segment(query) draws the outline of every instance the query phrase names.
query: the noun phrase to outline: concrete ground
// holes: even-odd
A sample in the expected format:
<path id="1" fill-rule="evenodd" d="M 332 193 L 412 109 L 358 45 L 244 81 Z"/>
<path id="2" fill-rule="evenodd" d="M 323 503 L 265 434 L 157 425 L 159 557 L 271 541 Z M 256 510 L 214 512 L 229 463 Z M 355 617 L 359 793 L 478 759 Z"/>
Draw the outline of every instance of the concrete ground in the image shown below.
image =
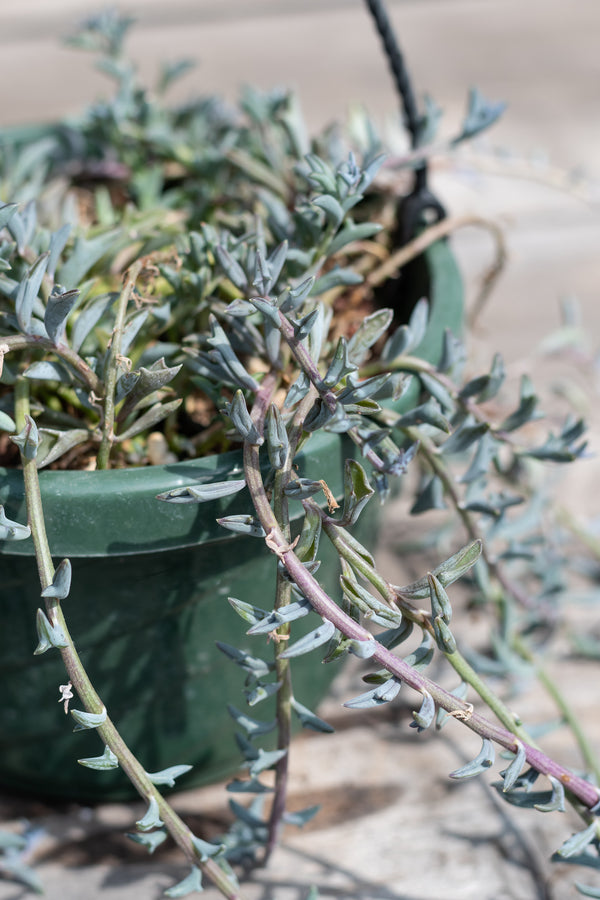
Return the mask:
<path id="1" fill-rule="evenodd" d="M 408 0 L 389 4 L 417 85 L 445 107 L 447 134 L 459 121 L 468 87 L 475 84 L 487 97 L 509 101 L 506 116 L 481 143 L 453 160 L 435 162 L 434 185 L 451 213 L 491 217 L 502 226 L 508 249 L 508 262 L 471 340 L 471 352 L 484 366 L 496 349 L 504 353 L 515 379 L 526 365 L 539 373 L 546 387 L 573 391 L 591 420 L 591 446 L 598 453 L 600 428 L 593 379 L 577 372 L 572 378 L 538 355 L 539 341 L 559 324 L 560 298 L 577 296 L 590 346 L 599 347 L 600 117 L 599 69 L 600 5 L 596 0 Z M 334 736 L 303 736 L 292 747 L 292 808 L 321 802 L 323 813 L 303 831 L 289 831 L 269 870 L 254 872 L 243 894 L 249 900 L 306 900 L 311 883 L 319 886 L 322 897 L 371 900 L 560 900 L 574 897 L 573 873 L 564 866 L 548 868 L 544 862 L 575 826 L 568 814 L 533 815 L 498 803 L 487 778 L 459 786 L 444 777 L 474 750 L 474 739 L 454 726 L 435 736 L 417 736 L 407 728 L 407 707 L 400 705 L 394 717 L 341 710 L 341 698 L 361 689 L 357 672 L 349 669 L 324 707 L 339 728 Z M 361 3 L 353 0 L 219 0 L 130 0 L 122 6 L 141 20 L 131 43 L 144 72 L 152 73 L 159 58 L 195 57 L 201 64 L 180 86 L 180 96 L 198 91 L 234 96 L 240 83 L 295 86 L 311 128 L 342 116 L 351 103 L 365 103 L 380 124 L 395 115 L 395 101 L 380 50 Z M 0 800 L 4 828 L 27 816 L 40 831 L 34 857 L 49 900 L 151 900 L 186 873 L 175 852 L 150 857 L 119 836 L 139 817 L 142 807 L 54 808 L 6 797 Z M 89 0 L 2 0 L 0 11 L 0 122 L 6 124 L 52 118 L 75 110 L 103 84 L 84 56 L 64 49 L 57 42 L 75 20 L 98 6 Z M 453 243 L 465 273 L 468 301 L 472 302 L 494 250 L 488 232 L 471 227 L 456 234 Z M 582 463 L 562 487 L 561 499 L 578 518 L 598 517 L 597 460 Z M 600 751 L 598 696 L 585 665 L 574 663 L 560 669 L 564 688 L 578 706 Z M 179 794 L 174 805 L 183 813 L 221 822 L 225 803 L 220 786 Z M 522 718 L 539 721 L 553 712 L 534 689 L 517 698 Z M 387 543 L 379 552 L 392 580 L 399 564 L 394 552 L 400 514 L 392 511 Z M 564 763 L 577 767 L 580 761 L 565 736 L 560 733 L 544 742 Z M 25 894 L 21 887 L 0 881 L 0 900 L 17 900 Z"/>

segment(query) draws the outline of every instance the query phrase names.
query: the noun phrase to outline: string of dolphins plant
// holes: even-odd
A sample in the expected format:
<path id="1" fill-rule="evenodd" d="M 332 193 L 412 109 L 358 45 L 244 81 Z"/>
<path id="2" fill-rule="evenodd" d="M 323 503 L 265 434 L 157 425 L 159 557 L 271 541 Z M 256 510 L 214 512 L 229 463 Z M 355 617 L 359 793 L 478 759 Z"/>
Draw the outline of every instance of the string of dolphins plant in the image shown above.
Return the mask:
<path id="1" fill-rule="evenodd" d="M 313 730 L 333 730 L 294 694 L 293 659 L 324 647 L 329 662 L 351 654 L 373 663 L 368 690 L 345 702 L 350 708 L 376 707 L 395 700 L 403 683 L 420 697 L 412 722 L 418 731 L 453 720 L 482 737 L 482 748 L 473 761 L 451 774 L 458 779 L 485 773 L 493 765 L 495 744 L 512 754 L 499 787 L 507 800 L 544 811 L 562 808 L 567 798 L 582 815 L 585 828 L 565 842 L 559 854 L 598 867 L 598 789 L 590 778 L 577 775 L 544 754 L 524 726 L 480 676 L 483 661 L 456 640 L 448 587 L 474 570 L 477 588 L 498 613 L 497 656 L 533 656 L 529 633 L 554 611 L 537 555 L 518 541 L 519 480 L 530 458 L 565 463 L 583 454 L 582 422 L 571 422 L 533 447 L 514 436 L 537 417 L 535 392 L 524 378 L 517 409 L 496 421 L 488 404 L 501 390 L 505 372 L 498 356 L 486 374 L 462 381 L 461 352 L 449 333 L 437 367 L 414 355 L 427 326 L 427 303 L 419 303 L 407 323 L 388 333 L 394 316 L 386 308 L 365 316 L 353 335 L 330 339 L 332 293 L 359 282 L 350 248 L 377 236 L 381 227 L 360 217 L 361 202 L 383 160 L 375 143 L 360 167 L 353 156 L 333 161 L 300 150 L 303 142 L 287 117 L 282 129 L 293 134 L 293 163 L 282 180 L 267 167 L 273 144 L 227 147 L 228 164 L 259 181 L 267 224 L 250 209 L 232 226 L 226 215 L 209 223 L 193 220 L 187 233 L 177 217 L 157 229 L 157 184 L 137 178 L 138 203 L 127 210 L 124 230 L 115 229 L 106 195 L 98 202 L 103 220 L 96 234 L 71 241 L 67 225 L 51 230 L 37 222 L 35 204 L 0 206 L 0 225 L 8 236 L 0 245 L 0 287 L 7 306 L 0 350 L 9 383 L 14 382 L 14 419 L 3 407 L 0 423 L 20 450 L 30 526 L 0 518 L 3 539 L 33 538 L 45 608 L 37 612 L 38 654 L 57 648 L 83 710 L 70 709 L 77 726 L 96 730 L 104 747 L 102 754 L 79 762 L 100 771 L 120 766 L 149 806 L 132 837 L 153 851 L 170 834 L 191 866 L 190 875 L 166 893 L 176 897 L 201 889 L 204 875 L 229 899 L 243 896 L 229 863 L 250 859 L 267 861 L 286 822 L 301 824 L 316 812 L 287 813 L 286 797 L 292 717 Z M 222 642 L 221 650 L 246 673 L 245 695 L 251 709 L 275 695 L 277 747 L 258 746 L 274 725 L 231 708 L 248 774 L 229 785 L 231 793 L 258 798 L 249 806 L 231 801 L 238 820 L 221 842 L 207 842 L 194 835 L 158 790 L 189 770 L 186 764 L 149 774 L 124 742 L 82 666 L 62 610 L 72 581 L 68 559 L 54 569 L 46 537 L 37 468 L 92 442 L 100 468 L 122 460 L 132 439 L 176 415 L 182 400 L 170 393 L 176 378 L 191 375 L 207 390 L 221 412 L 221 433 L 243 445 L 244 479 L 189 486 L 158 495 L 164 503 L 199 503 L 247 490 L 250 499 L 240 514 L 220 519 L 224 528 L 255 537 L 271 550 L 278 575 L 273 609 L 260 609 L 236 597 L 229 601 L 255 636 L 268 636 L 275 653 L 266 659 Z M 420 466 L 424 474 L 412 509 L 415 515 L 450 504 L 469 542 L 413 584 L 396 587 L 378 570 L 370 552 L 351 533 L 369 503 L 386 499 L 392 482 Z M 322 429 L 346 436 L 350 447 L 341 510 L 325 482 L 299 477 L 294 466 L 314 433 Z M 133 75 L 120 61 L 120 34 L 114 34 L 110 57 L 120 82 L 120 103 L 132 104 L 130 129 L 114 134 L 128 163 L 147 152 L 148 138 L 141 127 L 149 118 L 155 133 L 170 135 L 169 122 L 126 86 Z M 340 557 L 340 591 L 333 597 L 318 583 L 319 546 L 326 538 Z M 167 364 L 154 351 L 166 350 L 175 318 L 193 321 L 195 331 Z M 451 692 L 423 673 L 439 651 L 461 679 Z M 107 123 L 124 120 L 110 108 L 97 110 L 83 130 L 92 145 Z M 154 354 L 150 362 L 135 346 L 142 327 L 149 327 Z M 50 397 L 61 402 L 47 424 L 39 424 L 37 408 Z M 255 96 L 247 104 L 266 121 L 277 105 Z M 293 623 L 311 616 L 316 626 L 304 637 L 294 641 Z M 507 569 L 515 557 L 529 560 L 529 575 L 513 578 Z M 580 730 L 574 731 L 590 773 L 598 768 Z M 289 506 L 301 503 L 304 523 L 294 537 Z M 160 279 L 164 293 L 150 303 L 140 288 Z M 421 644 L 403 657 L 398 650 L 416 628 Z M 36 153 L 21 162 L 20 176 L 34 177 Z M 86 419 L 73 428 L 73 398 L 82 402 Z M 219 119 L 218 130 L 225 146 L 233 142 L 228 123 Z M 551 791 L 533 791 L 538 775 L 549 777 Z M 475 692 L 498 722 L 474 709 Z M 55 149 L 48 168 L 59 167 L 64 148 Z M 272 791 L 272 803 L 266 816 L 261 801 Z M 117 291 L 114 266 L 125 276 Z M 274 770 L 273 786 L 259 777 Z M 479 97 L 468 115 L 477 121 Z M 215 183 L 223 183 L 224 172 L 217 166 Z M 176 144 L 181 165 L 187 147 Z M 388 400 L 405 400 L 400 412 Z"/>
<path id="2" fill-rule="evenodd" d="M 194 837 L 160 796 L 153 782 L 170 781 L 186 767 L 149 776 L 124 745 L 81 667 L 59 605 L 69 592 L 69 561 L 53 570 L 44 533 L 35 460 L 38 439 L 34 420 L 29 416 L 26 379 L 16 384 L 17 424 L 23 426 L 15 440 L 21 448 L 30 519 L 47 613 L 38 612 L 39 652 L 56 645 L 63 655 L 69 676 L 86 711 L 71 711 L 80 726 L 96 728 L 106 747 L 101 757 L 82 762 L 101 769 L 120 764 L 149 803 L 148 814 L 138 823 L 143 841 L 152 847 L 170 831 L 194 865 L 180 890 L 198 887 L 201 870 L 230 898 L 238 895 L 217 854 L 227 851 L 230 858 L 239 858 L 266 844 L 269 855 L 285 817 L 285 788 L 291 713 L 293 709 L 309 727 L 327 731 L 329 727 L 294 698 L 288 660 L 327 644 L 329 658 L 351 652 L 382 667 L 366 679 L 376 686 L 345 704 L 356 709 L 393 701 L 403 682 L 421 695 L 421 708 L 413 714 L 416 727 L 422 731 L 434 722 L 436 710 L 446 712 L 482 737 L 482 749 L 474 761 L 453 774 L 457 779 L 482 773 L 493 764 L 495 742 L 515 754 L 504 774 L 504 789 L 543 810 L 563 808 L 565 793 L 582 809 L 593 810 L 599 801 L 596 787 L 545 756 L 528 736 L 520 722 L 488 688 L 460 652 L 449 626 L 452 612 L 446 588 L 477 562 L 482 544 L 478 538 L 417 583 L 400 588 L 390 585 L 376 569 L 371 554 L 348 533 L 375 492 L 363 467 L 355 459 L 347 461 L 345 502 L 338 518 L 315 503 L 313 497 L 326 486 L 297 478 L 291 464 L 315 417 L 349 435 L 375 470 L 377 490 L 385 495 L 388 476 L 402 474 L 425 442 L 425 459 L 431 463 L 431 432 L 455 442 L 479 443 L 474 456 L 481 456 L 481 435 L 465 417 L 454 430 L 441 421 L 439 401 L 432 398 L 396 418 L 395 428 L 418 441 L 405 450 L 391 443 L 389 423 L 394 414 L 368 403 L 368 416 L 355 409 L 385 390 L 394 376 L 389 374 L 349 379 L 390 319 L 386 311 L 368 317 L 350 341 L 340 338 L 337 352 L 323 375 L 310 352 L 323 343 L 324 318 L 320 304 L 297 320 L 288 309 L 289 291 L 279 305 L 264 291 L 249 304 L 274 323 L 276 313 L 282 338 L 304 376 L 303 397 L 290 389 L 293 398 L 281 410 L 272 402 L 283 377 L 275 366 L 257 385 L 250 414 L 241 388 L 236 391 L 226 413 L 244 441 L 245 481 L 252 500 L 254 516 L 239 515 L 220 520 L 225 527 L 262 537 L 276 556 L 279 571 L 276 608 L 262 611 L 232 597 L 233 607 L 251 623 L 250 634 L 276 634 L 276 682 L 266 680 L 274 665 L 223 644 L 223 650 L 252 676 L 254 696 L 267 696 L 276 684 L 278 691 L 279 750 L 259 750 L 251 738 L 261 735 L 259 722 L 235 712 L 236 719 L 250 734 L 243 746 L 251 778 L 234 786 L 244 793 L 265 790 L 258 777 L 262 771 L 276 766 L 275 802 L 267 822 L 253 812 L 242 814 L 245 829 L 234 830 L 221 845 L 210 845 Z M 452 694 L 421 673 L 431 660 L 436 645 L 466 684 L 479 693 L 504 726 L 500 727 L 477 713 L 462 692 Z M 342 604 L 325 593 L 314 576 L 321 531 L 332 541 L 341 558 Z M 422 304 L 409 324 L 390 338 L 384 350 L 403 371 L 424 366 L 405 351 L 418 337 Z M 311 633 L 296 643 L 288 644 L 289 624 L 312 609 L 322 620 Z M 564 431 L 560 454 L 554 437 L 546 441 L 556 459 L 578 456 L 584 448 L 572 445 L 581 431 L 572 427 Z M 291 541 L 287 505 L 291 498 L 301 501 L 305 509 L 305 523 L 297 542 Z M 423 631 L 423 643 L 404 660 L 391 651 L 407 639 L 414 624 Z M 170 502 L 200 502 L 198 486 L 193 485 L 160 496 Z M 535 777 L 541 773 L 551 778 L 552 796 L 529 793 Z M 596 820 L 588 816 L 589 823 L 577 840 L 577 849 L 596 840 Z M 266 449 L 273 472 L 268 499 L 259 448 Z M 210 485 L 209 496 L 240 491 L 239 481 Z M 472 381 L 456 394 L 472 409 Z M 489 394 L 491 375 L 477 380 L 477 395 Z M 359 622 L 365 614 L 369 622 L 384 628 L 376 637 Z M 506 440 L 506 423 L 494 431 L 496 441 Z M 517 449 L 524 454 L 549 455 L 536 447 Z M 221 365 L 231 365 L 230 349 L 225 343 Z M 312 328 L 307 335 L 298 324 L 312 316 Z M 430 597 L 431 611 L 413 605 Z M 381 595 L 379 601 L 360 581 L 369 583 Z M 256 270 L 269 272 L 265 259 Z M 438 373 L 439 383 L 449 384 L 443 373 Z M 523 425 L 532 413 L 518 415 Z M 131 297 L 131 282 L 123 290 Z M 569 839 L 566 853 L 576 845 Z"/>

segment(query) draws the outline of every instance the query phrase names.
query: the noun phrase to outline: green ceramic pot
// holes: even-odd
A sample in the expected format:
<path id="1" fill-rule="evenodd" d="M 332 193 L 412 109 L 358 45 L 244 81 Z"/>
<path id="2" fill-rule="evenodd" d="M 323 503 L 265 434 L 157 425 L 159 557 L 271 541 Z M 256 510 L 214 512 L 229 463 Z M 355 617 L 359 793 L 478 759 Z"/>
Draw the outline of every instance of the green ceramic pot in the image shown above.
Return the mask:
<path id="1" fill-rule="evenodd" d="M 73 566 L 72 589 L 63 606 L 73 638 L 91 678 L 111 716 L 148 772 L 186 762 L 195 768 L 177 787 L 201 784 L 231 773 L 240 760 L 226 703 L 240 704 L 243 673 L 216 649 L 217 639 L 260 653 L 260 638 L 245 637 L 245 626 L 226 601 L 230 595 L 263 607 L 270 603 L 275 576 L 272 556 L 260 540 L 230 535 L 215 523 L 218 516 L 248 511 L 245 493 L 213 503 L 197 505 L 159 503 L 155 494 L 186 484 L 241 477 L 241 454 L 230 453 L 172 465 L 98 472 L 42 471 L 40 477 L 50 547 L 56 562 L 68 556 Z M 81 801 L 122 799 L 134 792 L 119 769 L 101 774 L 77 765 L 76 759 L 96 755 L 102 750 L 94 731 L 72 732 L 72 719 L 66 718 L 59 702 L 59 686 L 67 680 L 58 652 L 50 651 L 36 658 L 35 611 L 42 603 L 31 541 L 0 544 L 0 618 L 0 677 L 3 699 L 0 709 L 0 784 L 15 790 Z M 459 332 L 462 321 L 462 290 L 456 263 L 445 241 L 429 249 L 426 259 L 430 277 L 431 323 L 419 353 L 429 359 L 439 358 L 444 328 Z M 324 433 L 313 436 L 300 460 L 300 475 L 325 479 L 334 493 L 341 496 L 344 460 L 355 451 L 348 439 Z M 337 671 L 336 666 L 321 666 L 310 655 L 295 663 L 295 693 L 306 706 L 315 707 Z M 0 500 L 11 519 L 26 521 L 21 471 L 0 469 Z M 326 589 L 335 591 L 339 572 L 324 539 L 320 575 Z M 377 515 L 376 503 L 361 520 L 359 537 L 372 547 Z M 258 707 L 257 714 L 265 718 L 268 710 Z"/>

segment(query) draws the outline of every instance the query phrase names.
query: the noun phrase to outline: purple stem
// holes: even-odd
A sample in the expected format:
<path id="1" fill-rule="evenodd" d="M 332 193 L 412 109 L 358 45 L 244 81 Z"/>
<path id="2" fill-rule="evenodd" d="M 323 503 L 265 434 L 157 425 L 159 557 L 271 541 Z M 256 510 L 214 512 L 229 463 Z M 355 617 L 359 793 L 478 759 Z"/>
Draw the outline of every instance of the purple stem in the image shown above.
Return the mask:
<path id="1" fill-rule="evenodd" d="M 258 516 L 268 536 L 270 546 L 283 563 L 299 589 L 319 615 L 328 620 L 348 638 L 362 641 L 373 640 L 372 634 L 344 613 L 303 565 L 290 547 L 279 527 L 265 492 L 259 465 L 259 446 L 246 443 L 244 447 L 244 465 L 247 484 Z M 466 725 L 483 738 L 488 738 L 516 754 L 518 747 L 515 736 L 508 730 L 486 719 L 450 693 L 412 667 L 376 641 L 376 648 L 372 658 L 399 679 L 418 692 L 430 694 L 438 706 L 451 713 L 460 712 Z M 555 762 L 538 749 L 519 741 L 525 751 L 527 761 L 538 772 L 556 778 L 573 795 L 590 809 L 600 801 L 600 793 L 592 784 Z M 252 414 L 258 428 L 266 410 L 262 388 Z"/>

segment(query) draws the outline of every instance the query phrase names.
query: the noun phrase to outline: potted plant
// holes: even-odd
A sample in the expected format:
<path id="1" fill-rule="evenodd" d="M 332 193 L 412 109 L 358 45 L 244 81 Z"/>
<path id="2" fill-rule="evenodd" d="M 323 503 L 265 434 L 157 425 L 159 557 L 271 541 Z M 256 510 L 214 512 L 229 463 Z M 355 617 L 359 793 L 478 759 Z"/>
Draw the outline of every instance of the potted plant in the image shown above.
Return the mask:
<path id="1" fill-rule="evenodd" d="M 78 43 L 94 46 L 119 85 L 112 103 L 91 108 L 79 121 L 35 132 L 4 134 L 5 189 L 2 291 L 5 305 L 4 416 L 5 432 L 1 498 L 10 521 L 26 521 L 24 490 L 16 446 L 9 438 L 16 394 L 28 385 L 29 405 L 42 442 L 37 454 L 46 526 L 53 558 L 68 558 L 73 569 L 74 628 L 89 669 L 112 674 L 103 679 L 103 696 L 150 768 L 162 769 L 170 760 L 184 757 L 195 764 L 191 780 L 224 775 L 236 757 L 231 720 L 223 704 L 198 714 L 208 671 L 228 697 L 236 694 L 235 675 L 214 642 L 236 628 L 225 598 L 244 594 L 248 602 L 259 602 L 273 573 L 268 550 L 246 535 L 229 533 L 216 520 L 240 507 L 238 498 L 160 505 L 155 498 L 193 482 L 199 485 L 231 479 L 235 488 L 244 485 L 239 441 L 222 409 L 242 390 L 256 389 L 271 365 L 279 368 L 282 391 L 298 374 L 269 318 L 248 303 L 248 294 L 289 291 L 288 310 L 295 317 L 320 298 L 320 340 L 326 365 L 366 317 L 370 334 L 363 343 L 374 343 L 392 316 L 374 306 L 352 261 L 374 273 L 393 248 L 372 240 L 382 229 L 381 218 L 395 216 L 393 190 L 374 190 L 360 203 L 384 157 L 373 136 L 363 167 L 334 150 L 334 137 L 321 137 L 323 158 L 313 153 L 292 97 L 247 91 L 237 114 L 209 99 L 175 112 L 143 92 L 123 51 L 126 22 L 103 16 L 79 35 Z M 15 707 L 6 718 L 3 780 L 15 787 L 77 797 L 107 796 L 111 775 L 102 786 L 90 770 L 65 768 L 72 744 L 50 702 L 63 664 L 48 654 L 24 671 L 34 619 L 17 598 L 36 597 L 38 577 L 32 541 L 3 541 L 3 567 L 8 583 L 20 586 L 3 600 L 20 633 L 6 652 L 7 684 L 41 700 L 30 721 Z M 430 247 L 421 281 L 432 297 L 432 315 L 421 342 L 420 356 L 439 358 L 444 327 L 459 330 L 462 313 L 461 281 L 448 246 L 442 241 Z M 337 428 L 314 435 L 299 460 L 301 478 L 324 481 L 336 497 L 341 497 L 344 459 L 353 444 Z M 307 680 L 306 703 L 314 705 L 335 671 L 331 666 Z M 130 784 L 119 771 L 113 775 L 115 796 Z M 410 284 L 402 293 L 408 312 L 417 298 Z M 136 657 L 135 674 L 124 675 L 121 661 Z M 155 665 L 158 654 L 170 659 L 168 677 Z M 44 767 L 37 758 L 40 739 L 49 747 Z M 175 71 L 163 74 L 162 88 Z M 337 304 L 336 323 L 328 325 Z"/>
<path id="2" fill-rule="evenodd" d="M 459 650 L 452 632 L 448 586 L 475 566 L 482 595 L 493 597 L 492 582 L 520 603 L 519 590 L 481 542 L 490 519 L 499 533 L 516 496 L 490 489 L 488 479 L 509 479 L 525 458 L 571 459 L 581 453 L 579 422 L 534 448 L 514 444 L 511 434 L 535 416 L 535 398 L 527 381 L 513 414 L 496 422 L 484 406 L 502 388 L 503 366 L 497 358 L 489 372 L 460 384 L 462 298 L 456 265 L 439 226 L 426 230 L 428 212 L 439 220 L 444 212 L 426 186 L 426 156 L 433 114 L 417 116 L 380 3 L 371 6 L 399 83 L 415 149 L 406 162 L 417 173 L 402 197 L 391 175 L 375 180 L 385 157 L 372 130 L 351 153 L 332 131 L 308 142 L 292 97 L 248 90 L 235 114 L 211 98 L 174 111 L 141 88 L 122 48 L 127 22 L 111 15 L 88 22 L 77 43 L 102 52 L 102 66 L 118 83 L 113 101 L 91 107 L 76 123 L 2 133 L 0 262 L 3 462 L 0 481 L 4 621 L 12 624 L 3 657 L 5 691 L 19 701 L 3 707 L 3 781 L 47 796 L 115 797 L 130 783 L 149 803 L 134 838 L 153 849 L 171 833 L 192 866 L 190 874 L 170 895 L 199 890 L 203 873 L 229 898 L 241 896 L 229 862 L 272 852 L 284 821 L 289 737 L 293 721 L 315 730 L 331 729 L 313 710 L 336 667 L 315 665 L 311 651 L 324 647 L 329 663 L 350 654 L 372 662 L 367 689 L 346 704 L 359 709 L 392 701 L 404 681 L 421 696 L 414 726 L 423 731 L 445 712 L 482 736 L 482 752 L 457 778 L 478 774 L 492 765 L 494 741 L 513 754 L 503 788 L 521 799 L 539 773 L 551 778 L 546 805 L 561 804 L 565 786 L 584 812 L 598 802 L 597 788 L 545 756 Z M 366 543 L 373 528 L 374 494 L 385 500 L 394 480 L 419 463 L 424 467 L 413 513 L 454 503 L 470 541 L 414 584 L 394 588 L 378 571 Z M 217 777 L 232 769 L 233 730 L 249 776 L 233 781 L 233 792 L 274 795 L 267 815 L 237 803 L 238 822 L 221 843 L 204 842 L 177 817 L 159 789 Z M 462 690 L 448 692 L 422 673 L 436 649 L 500 719 L 498 726 L 474 710 Z M 490 124 L 500 112 L 474 92 L 458 142 Z M 459 483 L 445 461 L 469 450 L 474 454 Z M 405 659 L 394 651 L 416 630 L 423 639 Z M 57 698 L 85 736 L 66 735 Z M 231 704 L 243 670 L 248 713 Z M 164 70 L 159 93 L 177 73 L 177 67 Z M 412 270 L 392 279 L 412 255 Z M 374 287 L 384 282 L 387 307 Z M 274 771 L 273 786 L 260 776 Z"/>

